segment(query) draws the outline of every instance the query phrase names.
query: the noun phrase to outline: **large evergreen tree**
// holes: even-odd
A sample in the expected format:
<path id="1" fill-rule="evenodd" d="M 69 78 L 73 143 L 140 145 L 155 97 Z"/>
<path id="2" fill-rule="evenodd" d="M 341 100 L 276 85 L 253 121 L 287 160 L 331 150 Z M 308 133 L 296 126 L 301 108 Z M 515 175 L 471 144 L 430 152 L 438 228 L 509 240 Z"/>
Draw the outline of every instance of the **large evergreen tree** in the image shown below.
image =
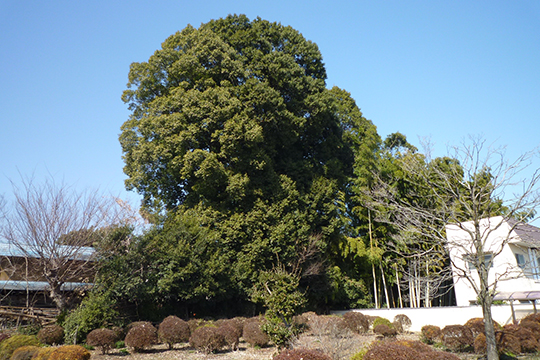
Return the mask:
<path id="1" fill-rule="evenodd" d="M 313 269 L 324 269 L 324 266 L 311 266 L 321 260 L 317 255 L 336 249 L 344 226 L 346 184 L 353 173 L 352 165 L 355 154 L 362 151 L 373 157 L 373 148 L 363 146 L 363 140 L 376 135 L 375 127 L 363 117 L 348 93 L 337 88 L 326 89 L 326 73 L 318 47 L 292 28 L 260 19 L 250 21 L 247 17 L 236 15 L 202 24 L 199 28 L 189 26 L 169 37 L 148 61 L 131 65 L 128 87 L 122 97 L 133 112 L 123 126 L 120 140 L 124 154 L 127 187 L 143 195 L 143 206 L 150 212 L 196 219 L 218 245 L 220 261 L 227 263 L 230 283 L 239 284 L 233 293 L 248 294 L 257 277 L 257 271 L 276 267 L 297 271 L 299 265 L 311 269 L 301 282 L 306 286 L 315 280 L 319 289 L 323 271 L 314 274 Z M 313 238 L 319 240 L 313 252 Z"/>

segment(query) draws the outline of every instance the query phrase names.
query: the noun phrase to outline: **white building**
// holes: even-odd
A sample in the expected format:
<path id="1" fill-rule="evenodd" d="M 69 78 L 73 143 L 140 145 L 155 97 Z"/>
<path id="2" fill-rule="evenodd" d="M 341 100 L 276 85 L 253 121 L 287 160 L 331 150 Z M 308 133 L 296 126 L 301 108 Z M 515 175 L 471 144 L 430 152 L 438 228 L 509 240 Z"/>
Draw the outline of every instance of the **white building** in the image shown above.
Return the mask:
<path id="1" fill-rule="evenodd" d="M 499 216 L 480 220 L 481 235 L 485 257 L 485 262 L 490 265 L 489 278 L 490 287 L 496 289 L 496 299 L 510 299 L 523 300 L 540 298 L 540 229 L 531 225 L 514 223 Z M 477 294 L 468 278 L 473 280 L 478 287 L 479 280 L 477 271 L 469 259 L 475 256 L 476 252 L 472 242 L 474 229 L 472 221 L 459 224 L 446 226 L 446 233 L 450 258 L 451 258 L 456 300 L 458 306 L 465 306 L 476 303 Z"/>

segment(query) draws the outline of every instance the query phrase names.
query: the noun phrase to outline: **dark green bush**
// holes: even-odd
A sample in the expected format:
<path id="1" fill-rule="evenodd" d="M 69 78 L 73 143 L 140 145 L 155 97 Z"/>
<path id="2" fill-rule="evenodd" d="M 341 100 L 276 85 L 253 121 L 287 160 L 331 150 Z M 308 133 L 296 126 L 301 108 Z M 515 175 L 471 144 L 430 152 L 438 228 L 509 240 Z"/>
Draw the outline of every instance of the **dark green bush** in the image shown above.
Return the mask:
<path id="1" fill-rule="evenodd" d="M 252 346 L 264 347 L 268 344 L 270 340 L 267 334 L 264 333 L 261 328 L 262 322 L 257 318 L 252 318 L 244 323 L 243 332 L 243 336 L 244 340 Z"/>
<path id="2" fill-rule="evenodd" d="M 61 326 L 54 324 L 56 325 L 51 325 L 43 328 L 38 332 L 37 337 L 40 342 L 44 344 L 51 345 L 58 345 L 63 343 L 64 339 L 64 330 Z"/>
<path id="3" fill-rule="evenodd" d="M 30 346 L 23 346 L 16 349 L 11 357 L 11 360 L 31 360 L 34 355 L 41 348 L 37 346 L 28 345 Z"/>
<path id="4" fill-rule="evenodd" d="M 64 339 L 66 344 L 73 344 L 83 342 L 89 332 L 96 329 L 108 326 L 113 323 L 118 317 L 118 312 L 112 308 L 114 301 L 110 294 L 98 291 L 93 291 L 81 302 L 80 306 L 67 315 L 64 323 L 65 337 Z"/>
<path id="5" fill-rule="evenodd" d="M 81 346 L 77 345 L 66 345 L 55 348 L 52 352 L 47 360 L 90 360 L 91 354 L 88 350 Z"/>
<path id="6" fill-rule="evenodd" d="M 25 335 L 17 334 L 5 340 L 0 343 L 0 360 L 9 360 L 15 350 L 20 347 L 29 345 L 34 346 L 39 346 L 40 344 L 36 336 L 34 335 Z"/>
<path id="7" fill-rule="evenodd" d="M 369 321 L 367 317 L 359 312 L 350 311 L 343 314 L 343 320 L 346 327 L 353 332 L 359 334 L 366 333 L 369 329 Z"/>
<path id="8" fill-rule="evenodd" d="M 298 349 L 286 349 L 282 351 L 276 356 L 272 360 L 332 360 L 331 357 L 317 350 L 309 349 L 304 349 L 300 348 Z"/>
<path id="9" fill-rule="evenodd" d="M 98 329 L 93 330 L 87 335 L 86 344 L 93 347 L 100 349 L 102 354 L 107 354 L 111 348 L 113 348 L 118 338 L 116 334 L 113 330 L 104 328 Z"/>
<path id="10" fill-rule="evenodd" d="M 169 316 L 160 323 L 158 330 L 158 335 L 160 340 L 168 345 L 169 349 L 172 349 L 174 344 L 188 342 L 190 335 L 190 330 L 189 326 L 187 322 L 175 316 Z"/>
<path id="11" fill-rule="evenodd" d="M 374 328 L 378 325 L 382 324 L 388 326 L 389 328 L 393 328 L 393 324 L 388 319 L 380 317 L 378 317 L 374 319 L 372 326 Z"/>
<path id="12" fill-rule="evenodd" d="M 222 333 L 216 327 L 212 326 L 204 326 L 196 329 L 191 335 L 189 342 L 192 347 L 206 354 L 208 354 L 219 350 L 226 346 L 226 342 L 224 337 Z"/>
<path id="13" fill-rule="evenodd" d="M 127 334 L 125 339 L 125 343 L 128 347 L 132 348 L 134 352 L 140 352 L 148 347 L 157 343 L 158 341 L 157 329 L 150 323 L 146 322 L 146 323 L 139 324 L 131 327 Z"/>

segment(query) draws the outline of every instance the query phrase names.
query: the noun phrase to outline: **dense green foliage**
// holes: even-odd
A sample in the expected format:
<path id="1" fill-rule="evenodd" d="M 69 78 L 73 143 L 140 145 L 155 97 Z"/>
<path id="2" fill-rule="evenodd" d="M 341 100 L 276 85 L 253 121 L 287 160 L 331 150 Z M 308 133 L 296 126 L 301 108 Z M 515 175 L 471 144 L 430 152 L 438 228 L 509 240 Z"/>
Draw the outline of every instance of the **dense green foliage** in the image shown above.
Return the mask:
<path id="1" fill-rule="evenodd" d="M 41 346 L 36 336 L 32 335 L 14 335 L 0 343 L 0 360 L 9 360 L 16 349 L 25 346 Z"/>

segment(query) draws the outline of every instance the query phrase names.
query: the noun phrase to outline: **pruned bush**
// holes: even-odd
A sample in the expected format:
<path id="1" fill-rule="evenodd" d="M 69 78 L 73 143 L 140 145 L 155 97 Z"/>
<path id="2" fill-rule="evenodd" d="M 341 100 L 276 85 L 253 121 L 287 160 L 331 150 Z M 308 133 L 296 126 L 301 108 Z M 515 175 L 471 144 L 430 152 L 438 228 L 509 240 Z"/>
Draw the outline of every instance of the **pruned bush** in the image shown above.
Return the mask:
<path id="1" fill-rule="evenodd" d="M 63 343 L 64 337 L 64 329 L 56 324 L 54 325 L 47 326 L 43 328 L 38 332 L 37 337 L 40 342 L 44 344 L 51 345 L 58 345 Z"/>
<path id="2" fill-rule="evenodd" d="M 39 346 L 40 344 L 36 336 L 34 335 L 25 335 L 17 334 L 5 340 L 0 343 L 0 360 L 9 360 L 16 349 L 25 346 Z"/>
<path id="3" fill-rule="evenodd" d="M 218 331 L 223 335 L 225 342 L 225 346 L 227 346 L 232 350 L 237 351 L 240 340 L 241 335 L 242 337 L 242 329 L 235 325 L 235 321 L 226 321 L 222 322 L 218 328 Z"/>
<path id="4" fill-rule="evenodd" d="M 392 324 L 388 319 L 380 317 L 376 317 L 373 322 L 372 325 L 373 329 L 374 328 L 378 325 L 382 324 L 387 326 L 391 328 L 394 326 Z"/>
<path id="5" fill-rule="evenodd" d="M 77 345 L 65 345 L 56 348 L 52 351 L 48 359 L 51 360 L 90 360 L 91 354 L 88 350 L 81 346 Z"/>
<path id="6" fill-rule="evenodd" d="M 482 318 L 471 318 L 463 325 L 470 329 L 474 338 L 476 338 L 481 333 L 485 334 L 485 330 L 484 319 Z"/>
<path id="7" fill-rule="evenodd" d="M 212 326 L 204 326 L 196 329 L 191 335 L 189 342 L 192 347 L 206 354 L 208 354 L 219 350 L 226 346 L 226 342 L 224 337 L 222 333 L 216 327 Z"/>
<path id="8" fill-rule="evenodd" d="M 441 334 L 441 330 L 440 327 L 432 325 L 426 325 L 421 328 L 421 340 L 426 343 L 428 344 L 432 344 L 436 342 L 440 341 Z"/>
<path id="9" fill-rule="evenodd" d="M 374 327 L 373 332 L 378 335 L 385 337 L 394 337 L 397 335 L 397 331 L 394 329 L 384 324 L 379 324 L 375 326 Z"/>
<path id="10" fill-rule="evenodd" d="M 540 313 L 533 313 L 524 317 L 521 321 L 534 321 L 540 323 Z"/>
<path id="11" fill-rule="evenodd" d="M 513 335 L 509 333 L 502 331 L 496 331 L 495 335 L 496 335 L 497 348 L 500 353 L 505 352 L 509 352 L 516 355 L 521 353 L 521 343 L 519 339 Z"/>
<path id="12" fill-rule="evenodd" d="M 459 360 L 459 357 L 453 354 L 433 350 L 432 348 L 418 342 L 410 341 L 380 341 L 372 343 L 361 360 Z"/>
<path id="13" fill-rule="evenodd" d="M 340 316 L 330 315 L 323 315 L 319 316 L 315 315 L 310 317 L 308 323 L 311 333 L 319 336 L 326 335 L 334 335 L 338 333 L 353 332 L 346 326 L 344 318 Z"/>
<path id="14" fill-rule="evenodd" d="M 394 317 L 393 323 L 394 327 L 399 332 L 405 332 L 409 331 L 410 327 L 412 326 L 412 322 L 408 316 L 404 314 L 399 314 Z"/>
<path id="15" fill-rule="evenodd" d="M 125 344 L 129 347 L 135 352 L 141 352 L 152 345 L 157 344 L 158 340 L 157 330 L 150 322 L 145 322 L 131 327 L 126 336 L 125 340 Z"/>
<path id="16" fill-rule="evenodd" d="M 334 359 L 347 359 L 358 345 L 358 341 L 351 330 L 345 326 L 345 323 L 342 316 L 319 316 L 312 314 L 309 318 L 309 322 L 310 332 L 318 343 L 317 347 Z"/>
<path id="17" fill-rule="evenodd" d="M 190 330 L 189 326 L 187 322 L 175 316 L 169 316 L 160 323 L 158 329 L 158 333 L 159 339 L 163 342 L 167 344 L 169 349 L 173 348 L 174 344 L 188 342 L 190 335 Z"/>
<path id="18" fill-rule="evenodd" d="M 524 328 L 526 328 L 530 330 L 534 335 L 537 341 L 540 340 L 540 323 L 530 320 L 522 320 L 519 325 Z"/>
<path id="19" fill-rule="evenodd" d="M 11 337 L 10 336 L 10 335 L 6 333 L 0 333 L 0 343 L 5 340 Z"/>
<path id="20" fill-rule="evenodd" d="M 484 333 L 480 333 L 475 337 L 474 342 L 474 352 L 477 354 L 485 354 L 487 350 L 486 337 Z"/>
<path id="21" fill-rule="evenodd" d="M 303 333 L 309 330 L 309 318 L 303 315 L 297 315 L 293 317 L 292 324 L 299 333 Z"/>
<path id="22" fill-rule="evenodd" d="M 113 348 L 118 338 L 115 332 L 110 329 L 103 328 L 101 329 L 96 329 L 90 332 L 87 336 L 86 343 L 91 346 L 96 347 L 101 350 L 101 354 L 107 354 L 111 348 Z"/>
<path id="23" fill-rule="evenodd" d="M 471 331 L 468 327 L 461 325 L 448 325 L 441 330 L 441 338 L 443 345 L 452 351 L 457 352 L 463 352 L 468 351 L 472 349 L 474 345 L 474 339 Z"/>
<path id="24" fill-rule="evenodd" d="M 42 347 L 33 355 L 32 360 L 48 360 L 51 354 L 56 348 L 54 347 Z"/>
<path id="25" fill-rule="evenodd" d="M 282 351 L 272 359 L 275 360 L 332 360 L 332 358 L 318 350 L 298 348 L 299 349 L 286 349 Z"/>
<path id="26" fill-rule="evenodd" d="M 11 357 L 11 360 L 31 360 L 34 355 L 40 348 L 41 347 L 35 346 L 30 345 L 28 346 L 23 346 L 19 348 L 16 349 Z"/>
<path id="27" fill-rule="evenodd" d="M 190 331 L 191 334 L 198 328 L 203 326 L 207 324 L 207 323 L 208 322 L 203 319 L 198 319 L 192 318 L 194 319 L 190 319 L 187 321 Z"/>
<path id="28" fill-rule="evenodd" d="M 396 341 L 396 344 L 408 347 L 413 349 L 421 353 L 426 353 L 433 352 L 433 349 L 429 346 L 420 341 L 406 340 L 400 340 Z"/>
<path id="29" fill-rule="evenodd" d="M 261 323 L 259 319 L 254 320 L 249 320 L 244 323 L 243 331 L 243 335 L 244 340 L 252 346 L 264 347 L 268 344 L 270 340 L 267 334 L 264 333 L 261 328 Z"/>
<path id="30" fill-rule="evenodd" d="M 520 341 L 521 345 L 521 353 L 530 353 L 537 352 L 538 348 L 538 342 L 534 333 L 529 329 L 519 325 L 509 324 L 503 327 L 503 331 L 507 333 L 511 334 L 516 337 Z"/>
<path id="31" fill-rule="evenodd" d="M 369 322 L 367 317 L 363 313 L 352 311 L 348 311 L 343 316 L 343 320 L 346 327 L 355 333 L 361 334 L 366 333 L 369 329 Z"/>

